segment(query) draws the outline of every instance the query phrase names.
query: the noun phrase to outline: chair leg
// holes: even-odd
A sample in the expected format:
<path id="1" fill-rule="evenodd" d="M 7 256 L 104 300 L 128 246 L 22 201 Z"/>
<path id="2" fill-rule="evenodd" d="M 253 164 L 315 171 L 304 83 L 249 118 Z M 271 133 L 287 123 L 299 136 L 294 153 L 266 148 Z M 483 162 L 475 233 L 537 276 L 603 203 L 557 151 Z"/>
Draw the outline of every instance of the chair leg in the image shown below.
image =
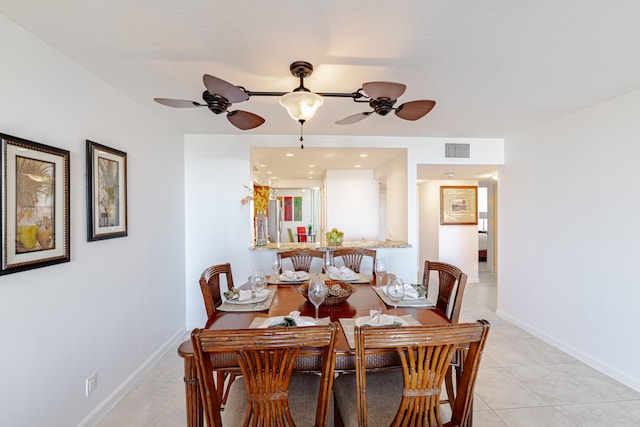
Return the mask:
<path id="1" fill-rule="evenodd" d="M 445 386 L 447 394 L 447 400 L 450 406 L 451 410 L 453 410 L 455 399 L 453 377 L 454 366 L 450 365 L 447 370 L 445 377 Z"/>
<path id="2" fill-rule="evenodd" d="M 219 401 L 221 405 L 221 410 L 223 410 L 227 400 L 229 392 L 230 387 L 236 377 L 235 374 L 222 371 L 216 371 L 215 379 L 217 392 Z"/>

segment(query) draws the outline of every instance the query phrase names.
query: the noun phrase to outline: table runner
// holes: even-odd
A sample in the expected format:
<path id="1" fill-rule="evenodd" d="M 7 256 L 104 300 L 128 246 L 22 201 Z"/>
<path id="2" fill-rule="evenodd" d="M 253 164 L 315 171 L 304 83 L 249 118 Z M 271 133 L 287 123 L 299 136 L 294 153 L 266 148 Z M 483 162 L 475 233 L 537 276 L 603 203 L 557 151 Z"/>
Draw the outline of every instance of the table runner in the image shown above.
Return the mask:
<path id="1" fill-rule="evenodd" d="M 268 278 L 268 284 L 298 285 L 309 282 L 309 279 L 302 281 L 283 281 L 279 280 L 278 275 L 271 274 Z M 346 283 L 355 284 L 370 284 L 373 280 L 373 275 L 369 274 L 358 273 L 360 277 L 356 280 L 338 280 Z M 325 280 L 334 280 L 328 278 L 327 274 L 319 274 Z"/>
<path id="2" fill-rule="evenodd" d="M 258 316 L 253 319 L 253 320 L 249 326 L 249 328 L 259 328 L 263 323 L 268 316 Z M 318 324 L 321 325 L 325 325 L 330 323 L 330 318 L 328 317 L 324 317 L 326 318 L 319 318 Z"/>

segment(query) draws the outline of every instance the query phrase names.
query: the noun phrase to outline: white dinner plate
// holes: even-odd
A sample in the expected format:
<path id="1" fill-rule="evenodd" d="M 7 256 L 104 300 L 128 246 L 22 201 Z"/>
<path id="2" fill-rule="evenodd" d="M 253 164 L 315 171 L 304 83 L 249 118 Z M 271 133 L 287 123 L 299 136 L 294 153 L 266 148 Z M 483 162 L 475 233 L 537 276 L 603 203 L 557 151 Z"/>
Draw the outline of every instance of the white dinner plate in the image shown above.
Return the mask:
<path id="1" fill-rule="evenodd" d="M 298 278 L 293 278 L 289 277 L 284 274 L 279 275 L 279 280 L 285 282 L 301 282 L 310 279 L 310 274 L 306 272 L 299 271 L 295 273 L 297 274 Z"/>
<path id="2" fill-rule="evenodd" d="M 342 278 L 338 275 L 332 274 L 334 273 L 329 273 L 328 276 L 331 280 L 342 281 L 347 282 L 351 281 L 355 281 L 360 280 L 360 276 L 359 274 L 355 274 L 349 278 L 348 279 L 344 278 Z"/>
<path id="3" fill-rule="evenodd" d="M 233 304 L 244 305 L 249 304 L 253 304 L 265 301 L 269 296 L 270 295 L 270 291 L 268 290 L 264 290 L 266 291 L 263 291 L 258 295 L 252 298 L 245 300 L 242 301 L 234 300 L 227 299 L 226 302 Z"/>

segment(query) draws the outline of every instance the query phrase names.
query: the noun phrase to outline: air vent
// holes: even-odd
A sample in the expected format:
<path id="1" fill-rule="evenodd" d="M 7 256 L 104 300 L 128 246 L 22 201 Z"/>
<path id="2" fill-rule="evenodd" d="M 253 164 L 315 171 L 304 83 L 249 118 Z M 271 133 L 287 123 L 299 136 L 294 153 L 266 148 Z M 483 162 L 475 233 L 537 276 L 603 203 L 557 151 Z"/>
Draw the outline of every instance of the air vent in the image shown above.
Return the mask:
<path id="1" fill-rule="evenodd" d="M 445 158 L 470 158 L 470 144 L 452 143 L 445 143 Z"/>

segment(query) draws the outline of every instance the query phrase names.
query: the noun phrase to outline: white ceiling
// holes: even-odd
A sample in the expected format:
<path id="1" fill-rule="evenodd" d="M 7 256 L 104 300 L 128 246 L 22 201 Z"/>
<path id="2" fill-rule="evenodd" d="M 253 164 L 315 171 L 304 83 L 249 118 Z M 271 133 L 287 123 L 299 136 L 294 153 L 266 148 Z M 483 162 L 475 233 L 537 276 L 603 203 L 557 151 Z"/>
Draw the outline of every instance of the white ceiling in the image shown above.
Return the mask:
<path id="1" fill-rule="evenodd" d="M 289 63 L 298 60 L 310 61 L 316 69 L 304 85 L 314 92 L 354 92 L 366 81 L 390 81 L 406 83 L 407 90 L 397 103 L 421 99 L 434 99 L 438 103 L 431 113 L 414 123 L 393 116 L 372 116 L 354 125 L 334 125 L 335 120 L 369 109 L 367 105 L 344 98 L 327 98 L 315 117 L 305 124 L 305 147 L 312 147 L 314 135 L 366 135 L 462 137 L 505 137 L 622 94 L 640 88 L 640 2 L 632 0 L 505 1 L 419 0 L 392 2 L 385 0 L 328 0 L 313 2 L 286 0 L 229 2 L 197 0 L 182 2 L 163 0 L 0 0 L 1 13 L 120 91 L 163 121 L 187 133 L 242 134 L 223 117 L 214 115 L 206 109 L 173 109 L 153 102 L 154 96 L 201 101 L 203 74 L 208 73 L 251 91 L 292 91 L 299 83 L 289 72 Z M 273 97 L 254 97 L 233 107 L 255 113 L 267 119 L 265 125 L 245 133 L 291 135 L 291 147 L 298 147 L 299 127 Z M 42 84 L 55 84 L 57 76 L 50 76 Z"/>

